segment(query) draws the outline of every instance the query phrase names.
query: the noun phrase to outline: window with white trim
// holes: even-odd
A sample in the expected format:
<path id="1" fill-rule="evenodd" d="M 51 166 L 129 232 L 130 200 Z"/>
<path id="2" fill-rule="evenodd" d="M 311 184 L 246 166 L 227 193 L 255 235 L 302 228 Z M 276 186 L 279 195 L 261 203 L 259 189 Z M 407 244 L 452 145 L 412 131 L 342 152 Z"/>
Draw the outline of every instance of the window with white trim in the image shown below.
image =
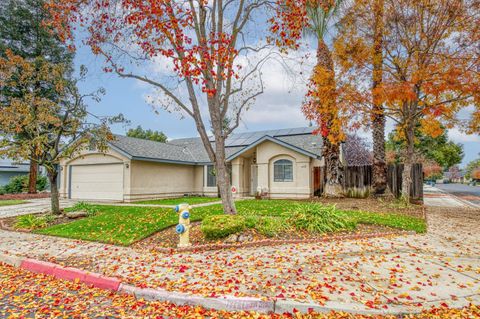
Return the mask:
<path id="1" fill-rule="evenodd" d="M 207 174 L 206 182 L 206 186 L 209 187 L 215 187 L 217 186 L 216 179 L 216 173 L 214 167 L 214 165 L 207 165 L 207 171 L 206 176 Z"/>
<path id="2" fill-rule="evenodd" d="M 274 162 L 274 182 L 292 182 L 293 180 L 293 162 L 289 160 L 283 159 L 282 160 L 278 160 Z"/>
<path id="3" fill-rule="evenodd" d="M 216 170 L 214 166 L 215 165 L 207 165 L 205 166 L 206 172 L 206 176 L 205 183 L 206 187 L 217 187 L 216 176 Z M 232 167 L 230 163 L 227 164 L 227 168 L 230 178 L 230 183 L 232 183 Z"/>

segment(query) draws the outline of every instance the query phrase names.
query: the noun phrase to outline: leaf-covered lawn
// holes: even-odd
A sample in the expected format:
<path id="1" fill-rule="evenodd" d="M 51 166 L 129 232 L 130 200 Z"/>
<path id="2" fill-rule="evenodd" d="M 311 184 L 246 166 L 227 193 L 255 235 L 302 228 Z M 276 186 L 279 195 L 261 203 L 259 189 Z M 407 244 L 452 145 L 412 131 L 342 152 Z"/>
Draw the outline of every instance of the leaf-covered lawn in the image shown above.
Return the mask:
<path id="1" fill-rule="evenodd" d="M 220 201 L 222 199 L 215 197 L 195 197 L 190 197 L 171 198 L 163 199 L 152 200 L 140 201 L 134 203 L 136 204 L 143 204 L 164 205 L 176 205 L 182 203 L 187 203 L 191 205 Z"/>
<path id="2" fill-rule="evenodd" d="M 60 224 L 36 231 L 43 234 L 108 243 L 124 245 L 129 245 L 158 231 L 178 223 L 178 216 L 173 209 L 165 208 L 143 207 L 126 207 L 112 206 L 96 205 L 91 207 L 97 211 L 96 215 L 65 224 Z M 197 214 L 192 217 L 192 221 L 201 220 L 202 216 Z"/>
<path id="3" fill-rule="evenodd" d="M 97 213 L 93 216 L 64 224 L 56 225 L 36 231 L 39 233 L 63 237 L 123 245 L 129 245 L 166 228 L 176 225 L 178 221 L 178 215 L 172 209 L 164 208 L 96 205 L 91 207 Z M 257 216 L 259 227 L 263 227 L 266 234 L 284 230 L 282 226 L 293 210 L 297 207 L 299 202 L 287 200 L 244 200 L 236 203 L 239 214 L 247 216 Z M 343 214 L 355 224 L 362 223 L 374 224 L 415 231 L 421 233 L 426 231 L 425 221 L 414 217 L 396 214 L 383 214 L 355 211 L 339 211 L 338 213 Z M 198 221 L 209 215 L 222 214 L 222 206 L 218 204 L 213 206 L 200 207 L 193 210 L 191 216 L 191 221 Z"/>
<path id="4" fill-rule="evenodd" d="M 22 200 L 0 200 L 0 207 L 2 206 L 6 206 L 17 205 L 26 203 L 26 201 Z"/>

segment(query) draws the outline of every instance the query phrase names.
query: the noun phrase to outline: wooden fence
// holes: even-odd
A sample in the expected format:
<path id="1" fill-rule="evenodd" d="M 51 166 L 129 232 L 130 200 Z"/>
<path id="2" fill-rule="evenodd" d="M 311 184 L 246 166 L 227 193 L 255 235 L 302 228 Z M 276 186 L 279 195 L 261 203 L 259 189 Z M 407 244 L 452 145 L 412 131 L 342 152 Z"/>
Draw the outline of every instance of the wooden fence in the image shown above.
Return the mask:
<path id="1" fill-rule="evenodd" d="M 372 184 L 372 165 L 367 165 L 363 166 L 351 166 L 344 168 L 344 176 L 343 187 L 346 192 L 351 189 L 369 189 Z M 396 165 L 389 165 L 387 173 L 387 183 L 390 190 L 395 197 L 401 197 L 402 183 L 403 164 L 398 164 Z M 423 175 L 422 164 L 414 164 L 411 171 L 412 183 L 410 194 L 412 200 L 423 200 Z M 314 167 L 314 196 L 322 196 L 323 191 L 326 180 L 323 167 Z"/>

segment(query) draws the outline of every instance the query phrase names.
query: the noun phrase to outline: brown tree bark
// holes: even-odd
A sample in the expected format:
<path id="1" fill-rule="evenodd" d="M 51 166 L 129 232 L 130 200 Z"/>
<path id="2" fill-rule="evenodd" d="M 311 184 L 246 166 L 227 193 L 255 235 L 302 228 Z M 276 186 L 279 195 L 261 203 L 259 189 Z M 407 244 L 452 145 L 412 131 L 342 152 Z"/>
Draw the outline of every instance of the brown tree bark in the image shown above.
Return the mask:
<path id="1" fill-rule="evenodd" d="M 325 165 L 326 183 L 324 189 L 324 196 L 329 197 L 343 197 L 343 170 L 340 158 L 340 144 L 333 144 L 328 138 L 324 138 L 323 141 L 322 154 L 324 159 Z M 336 103 L 335 99 L 335 95 L 333 91 L 335 87 L 334 66 L 332 55 L 324 40 L 319 38 L 317 50 L 317 68 L 323 68 L 329 71 L 331 75 L 325 84 L 324 84 L 332 89 L 332 93 L 327 95 L 331 97 L 331 100 L 326 102 L 331 104 L 329 108 L 334 108 Z M 327 128 L 331 128 L 331 124 L 334 119 L 332 114 L 321 114 L 321 120 Z"/>
<path id="2" fill-rule="evenodd" d="M 383 74 L 383 54 L 382 50 L 383 44 L 383 14 L 384 0 L 375 0 L 374 7 L 374 14 L 375 18 L 374 25 L 374 37 L 373 60 L 372 87 L 373 106 L 372 113 L 372 129 L 373 151 L 373 191 L 375 195 L 383 195 L 387 187 L 387 170 L 385 150 L 385 118 L 384 111 L 378 88 L 382 84 Z"/>
<path id="3" fill-rule="evenodd" d="M 414 127 L 413 123 L 409 122 L 405 128 L 404 132 L 406 139 L 406 146 L 404 152 L 404 160 L 403 158 L 404 167 L 402 175 L 402 200 L 409 204 L 410 198 L 410 193 L 412 182 L 411 173 L 412 165 L 414 161 L 415 153 L 414 144 L 415 140 L 414 133 Z"/>
<path id="4" fill-rule="evenodd" d="M 36 160 L 35 161 L 33 155 L 30 161 L 29 177 L 28 188 L 28 193 L 31 194 L 36 194 L 37 192 L 37 186 L 38 168 L 38 164 Z"/>
<path id="5" fill-rule="evenodd" d="M 225 214 L 236 214 L 237 212 L 235 204 L 231 190 L 230 173 L 228 169 L 226 161 L 225 148 L 225 140 L 224 136 L 220 133 L 218 133 L 222 131 L 220 127 L 217 127 L 217 129 L 214 129 L 215 143 L 215 148 L 214 150 L 215 154 L 214 161 L 216 172 L 216 179 L 217 185 L 220 195 Z"/>
<path id="6" fill-rule="evenodd" d="M 47 175 L 49 180 L 51 191 L 51 212 L 58 215 L 62 213 L 60 209 L 59 198 L 59 192 L 57 187 L 57 183 L 58 173 L 55 169 L 51 170 L 47 170 Z"/>

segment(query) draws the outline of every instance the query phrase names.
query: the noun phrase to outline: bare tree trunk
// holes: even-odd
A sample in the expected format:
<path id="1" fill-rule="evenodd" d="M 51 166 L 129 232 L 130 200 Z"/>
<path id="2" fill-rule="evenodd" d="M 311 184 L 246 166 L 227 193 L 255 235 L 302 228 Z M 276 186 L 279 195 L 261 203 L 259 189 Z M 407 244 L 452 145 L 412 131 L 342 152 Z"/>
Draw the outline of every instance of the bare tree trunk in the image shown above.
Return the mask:
<path id="1" fill-rule="evenodd" d="M 219 138 L 215 137 L 215 147 L 216 159 L 215 163 L 216 173 L 216 178 L 217 184 L 225 214 L 235 214 L 237 213 L 235 204 L 231 190 L 230 173 L 227 166 L 226 162 L 225 153 L 224 142 L 223 138 Z"/>
<path id="2" fill-rule="evenodd" d="M 402 175 L 402 199 L 408 203 L 410 199 L 410 192 L 412 183 L 411 172 L 412 166 L 414 159 L 415 154 L 414 153 L 414 129 L 413 124 L 409 123 L 405 129 L 406 142 L 406 146 L 404 154 L 404 167 Z"/>
<path id="3" fill-rule="evenodd" d="M 30 162 L 28 191 L 29 194 L 36 194 L 37 192 L 37 187 L 38 167 L 38 163 L 35 158 L 35 152 L 33 149 L 32 152 Z"/>
<path id="4" fill-rule="evenodd" d="M 342 164 L 340 160 L 340 145 L 332 143 L 328 138 L 324 137 L 323 141 L 322 154 L 324 158 L 325 164 L 326 183 L 324 189 L 324 196 L 329 197 L 343 197 L 343 173 Z M 333 59 L 330 51 L 324 40 L 319 38 L 317 50 L 317 68 L 322 68 L 328 70 L 331 75 L 326 79 L 326 83 L 317 83 L 331 89 L 332 93 L 327 95 L 332 97 L 330 101 L 323 101 L 320 103 L 330 103 L 329 108 L 334 109 L 336 104 L 334 91 L 335 85 L 335 75 Z M 334 114 L 321 114 L 321 118 L 322 124 L 330 131 L 334 118 Z"/>
<path id="5" fill-rule="evenodd" d="M 57 187 L 57 183 L 58 173 L 55 169 L 52 171 L 48 170 L 47 173 L 49 179 L 51 191 L 51 212 L 54 214 L 61 214 L 60 206 L 59 201 L 59 192 Z"/>
<path id="6" fill-rule="evenodd" d="M 343 197 L 343 171 L 342 166 L 339 155 L 340 151 L 339 144 L 333 144 L 327 139 L 325 138 L 322 151 L 324 155 L 325 162 L 325 166 L 326 182 L 324 189 L 324 197 Z"/>
<path id="7" fill-rule="evenodd" d="M 380 195 L 384 193 L 387 187 L 387 170 L 385 150 L 385 118 L 383 106 L 377 88 L 382 84 L 383 76 L 383 54 L 382 50 L 383 42 L 383 8 L 384 4 L 383 0 L 375 0 L 374 9 L 375 18 L 374 27 L 374 48 L 373 53 L 372 94 L 373 99 L 372 122 L 373 156 L 373 190 L 375 195 Z"/>

